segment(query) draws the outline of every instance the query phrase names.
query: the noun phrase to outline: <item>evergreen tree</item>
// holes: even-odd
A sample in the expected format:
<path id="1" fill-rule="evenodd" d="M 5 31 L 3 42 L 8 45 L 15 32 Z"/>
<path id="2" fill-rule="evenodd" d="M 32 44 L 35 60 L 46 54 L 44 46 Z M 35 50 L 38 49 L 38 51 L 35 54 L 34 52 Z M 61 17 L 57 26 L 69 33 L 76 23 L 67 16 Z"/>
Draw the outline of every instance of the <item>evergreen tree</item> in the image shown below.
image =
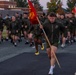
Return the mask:
<path id="1" fill-rule="evenodd" d="M 42 11 L 43 9 L 44 8 L 40 5 L 39 0 L 31 0 L 32 2 L 33 4 L 34 2 L 34 7 L 35 7 L 37 11 Z"/>
<path id="2" fill-rule="evenodd" d="M 27 5 L 27 0 L 15 0 L 17 3 L 17 7 L 27 7 L 28 3 Z"/>
<path id="3" fill-rule="evenodd" d="M 68 9 L 66 10 L 71 11 L 72 11 L 72 10 L 76 3 L 76 0 L 69 0 L 67 1 Z"/>
<path id="4" fill-rule="evenodd" d="M 47 3 L 48 12 L 56 12 L 59 7 L 59 4 L 62 2 L 59 0 L 50 0 L 52 1 Z"/>

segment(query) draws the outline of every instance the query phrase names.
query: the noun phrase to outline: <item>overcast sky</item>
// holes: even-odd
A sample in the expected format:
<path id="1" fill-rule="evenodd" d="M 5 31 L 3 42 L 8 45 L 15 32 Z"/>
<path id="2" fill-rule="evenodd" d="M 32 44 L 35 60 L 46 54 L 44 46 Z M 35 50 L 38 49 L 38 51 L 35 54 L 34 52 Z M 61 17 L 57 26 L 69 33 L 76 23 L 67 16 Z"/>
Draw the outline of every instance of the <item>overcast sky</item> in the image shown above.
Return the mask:
<path id="1" fill-rule="evenodd" d="M 47 2 L 51 1 L 49 0 L 39 0 L 41 5 L 44 7 L 45 10 L 47 8 L 46 3 L 47 5 Z"/>
<path id="2" fill-rule="evenodd" d="M 47 8 L 46 3 L 47 5 L 47 2 L 51 1 L 49 0 L 39 0 L 41 5 L 44 7 L 45 10 Z M 63 8 L 67 8 L 66 2 L 68 1 L 66 0 L 62 0 L 63 4 Z"/>

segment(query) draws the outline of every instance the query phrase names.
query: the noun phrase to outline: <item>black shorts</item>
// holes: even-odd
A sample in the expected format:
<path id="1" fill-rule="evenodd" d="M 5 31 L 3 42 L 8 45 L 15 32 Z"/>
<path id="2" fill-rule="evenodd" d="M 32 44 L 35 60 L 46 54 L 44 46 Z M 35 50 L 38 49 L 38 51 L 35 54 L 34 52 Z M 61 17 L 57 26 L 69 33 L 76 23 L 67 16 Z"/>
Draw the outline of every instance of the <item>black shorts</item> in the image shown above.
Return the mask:
<path id="1" fill-rule="evenodd" d="M 58 47 L 58 43 L 54 42 L 56 43 L 49 43 L 52 45 L 56 47 Z M 49 45 L 47 41 L 46 43 L 46 47 L 49 48 L 51 47 Z"/>
<path id="2" fill-rule="evenodd" d="M 25 30 L 26 32 L 30 29 L 27 28 L 27 29 L 24 28 L 22 29 L 23 33 Z"/>
<path id="3" fill-rule="evenodd" d="M 1 33 L 3 30 L 4 29 L 0 29 Z"/>
<path id="4" fill-rule="evenodd" d="M 51 45 L 58 47 L 58 44 L 59 40 L 58 39 L 54 39 L 51 43 L 51 41 L 49 41 Z M 50 47 L 47 41 L 46 42 L 46 47 L 49 48 L 50 48 Z"/>
<path id="5" fill-rule="evenodd" d="M 33 35 L 34 38 L 42 40 L 42 36 L 40 35 Z"/>
<path id="6" fill-rule="evenodd" d="M 19 36 L 17 35 L 19 35 L 18 32 L 14 31 L 11 31 L 11 35 Z"/>

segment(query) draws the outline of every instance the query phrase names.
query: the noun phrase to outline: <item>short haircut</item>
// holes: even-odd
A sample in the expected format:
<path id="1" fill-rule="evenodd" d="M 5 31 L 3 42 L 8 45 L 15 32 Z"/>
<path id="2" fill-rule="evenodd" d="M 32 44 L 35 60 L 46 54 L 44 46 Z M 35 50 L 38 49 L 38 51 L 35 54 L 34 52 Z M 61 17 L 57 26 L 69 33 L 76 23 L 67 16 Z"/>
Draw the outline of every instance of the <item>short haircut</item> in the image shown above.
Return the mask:
<path id="1" fill-rule="evenodd" d="M 29 13 L 27 12 L 22 13 L 27 15 Z"/>
<path id="2" fill-rule="evenodd" d="M 47 15 L 51 17 L 56 17 L 56 14 L 53 12 L 51 12 Z"/>
<path id="3" fill-rule="evenodd" d="M 19 14 L 17 11 L 16 14 Z"/>

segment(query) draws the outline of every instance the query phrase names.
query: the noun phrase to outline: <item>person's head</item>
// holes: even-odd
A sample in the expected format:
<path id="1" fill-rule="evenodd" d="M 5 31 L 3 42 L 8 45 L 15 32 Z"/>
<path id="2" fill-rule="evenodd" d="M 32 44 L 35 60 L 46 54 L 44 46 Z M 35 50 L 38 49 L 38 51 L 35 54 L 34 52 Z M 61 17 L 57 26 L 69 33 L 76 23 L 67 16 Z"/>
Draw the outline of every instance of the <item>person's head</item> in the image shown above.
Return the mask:
<path id="1" fill-rule="evenodd" d="M 52 12 L 48 14 L 48 20 L 52 23 L 54 23 L 56 19 L 56 14 L 53 12 Z"/>
<path id="2" fill-rule="evenodd" d="M 28 18 L 28 13 L 26 11 L 24 14 L 23 12 L 23 17 L 26 18 Z"/>
<path id="3" fill-rule="evenodd" d="M 74 15 L 75 17 L 76 19 L 76 14 Z"/>
<path id="4" fill-rule="evenodd" d="M 17 11 L 15 14 L 16 17 L 19 17 L 19 13 Z"/>
<path id="5" fill-rule="evenodd" d="M 56 15 L 59 20 L 60 18 L 60 14 L 57 13 Z"/>
<path id="6" fill-rule="evenodd" d="M 42 17 L 45 17 L 46 15 L 43 11 Z"/>
<path id="7" fill-rule="evenodd" d="M 0 14 L 0 18 L 2 18 L 2 14 Z"/>
<path id="8" fill-rule="evenodd" d="M 9 15 L 7 13 L 6 18 L 9 18 Z"/>
<path id="9" fill-rule="evenodd" d="M 16 17 L 14 16 L 12 16 L 12 21 L 15 21 L 16 19 Z"/>
<path id="10" fill-rule="evenodd" d="M 69 18 L 72 18 L 73 16 L 74 15 L 70 12 L 68 15 Z"/>
<path id="11" fill-rule="evenodd" d="M 20 14 L 20 18 L 21 20 L 23 15 L 21 14 Z"/>
<path id="12" fill-rule="evenodd" d="M 65 17 L 64 13 L 63 15 L 62 13 L 60 16 L 61 19 L 64 19 Z"/>
<path id="13" fill-rule="evenodd" d="M 68 13 L 65 13 L 65 18 L 68 18 Z"/>

